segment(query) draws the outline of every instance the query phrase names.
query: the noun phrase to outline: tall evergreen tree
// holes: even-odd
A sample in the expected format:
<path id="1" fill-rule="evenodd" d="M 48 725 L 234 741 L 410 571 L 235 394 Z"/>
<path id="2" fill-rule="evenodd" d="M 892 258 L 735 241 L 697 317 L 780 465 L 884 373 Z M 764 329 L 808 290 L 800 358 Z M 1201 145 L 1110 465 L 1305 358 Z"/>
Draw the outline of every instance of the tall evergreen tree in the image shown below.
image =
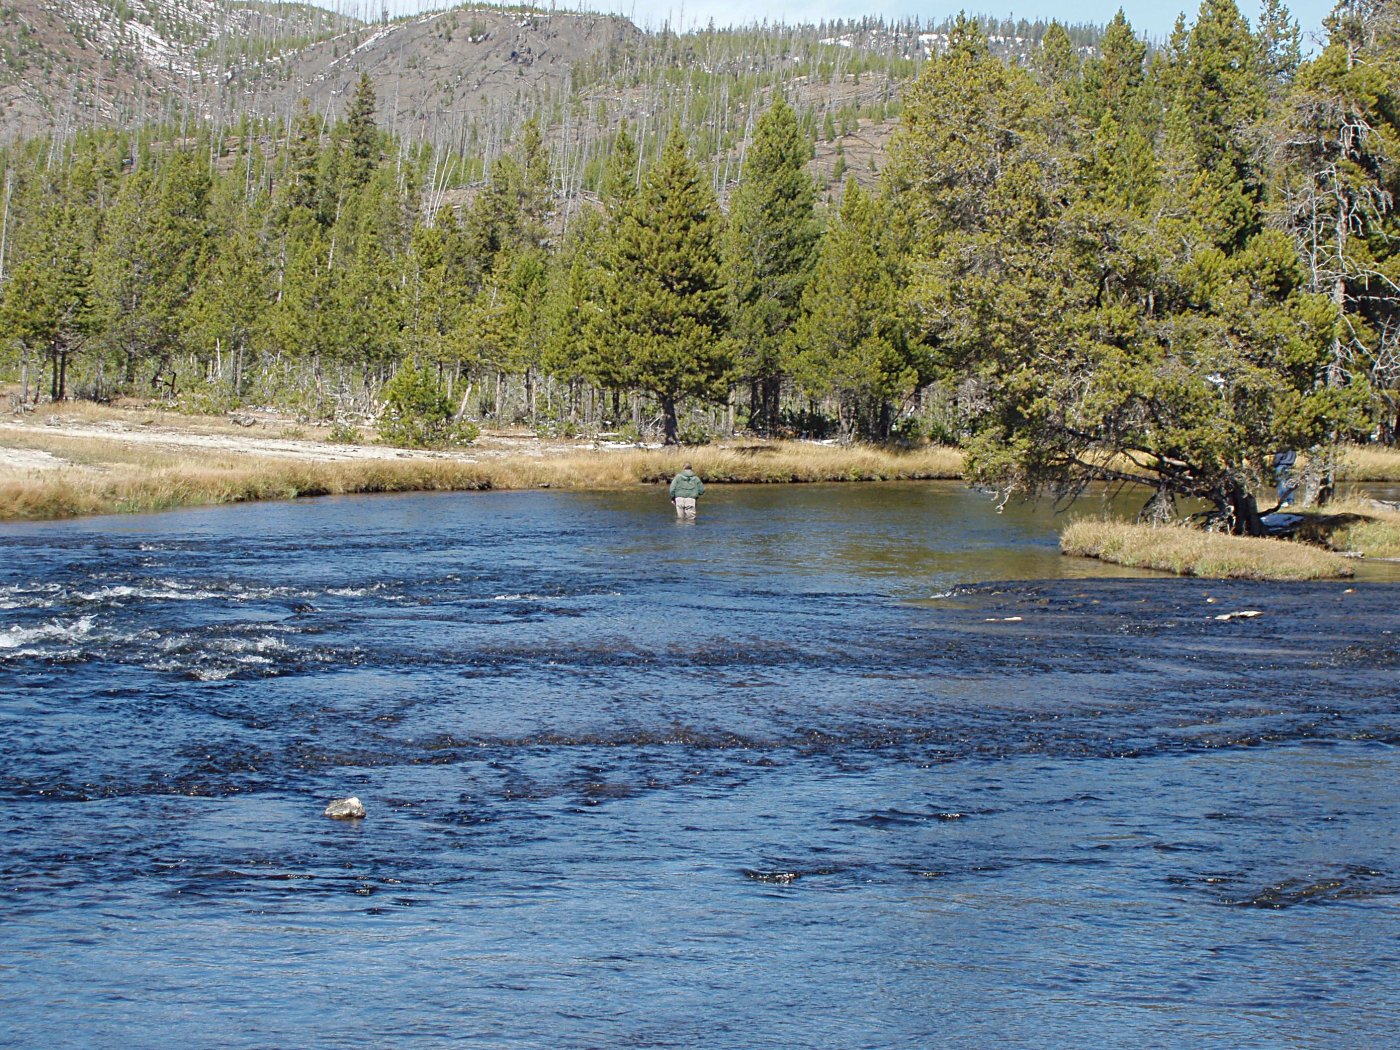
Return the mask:
<path id="1" fill-rule="evenodd" d="M 1263 120 L 1268 96 L 1260 46 L 1232 0 L 1203 0 L 1197 19 L 1178 46 L 1166 74 L 1167 114 L 1167 152 L 1171 162 L 1169 179 L 1175 205 L 1187 224 L 1181 235 L 1204 240 L 1227 250 L 1239 249 L 1262 228 L 1262 205 L 1265 179 L 1258 160 L 1264 138 Z"/>
<path id="2" fill-rule="evenodd" d="M 865 195 L 853 178 L 846 185 L 839 214 L 826 231 L 813 277 L 804 290 L 801 315 L 787 345 L 795 380 L 811 397 L 835 399 L 842 439 L 862 436 L 884 441 L 890 436 L 892 404 L 914 393 L 931 376 L 921 348 L 910 340 L 899 311 L 899 274 L 890 257 L 890 222 L 881 201 Z"/>
<path id="3" fill-rule="evenodd" d="M 377 101 L 372 80 L 367 73 L 362 73 L 347 111 L 345 119 L 345 158 L 343 162 L 343 176 L 346 190 L 354 190 L 366 184 L 380 161 L 379 131 L 374 119 Z"/>
<path id="4" fill-rule="evenodd" d="M 321 215 L 318 172 L 321 158 L 320 136 L 321 119 L 311 108 L 309 100 L 304 98 L 299 101 L 288 133 L 286 155 L 279 196 L 285 216 L 299 209 L 309 215 Z"/>
<path id="5" fill-rule="evenodd" d="M 1091 173 L 1080 186 L 1056 176 L 1069 165 L 1043 130 L 1043 101 L 1024 75 L 992 61 L 969 29 L 945 55 L 929 63 L 908 102 L 891 172 L 905 209 L 922 217 L 908 299 L 937 350 L 955 374 L 976 376 L 985 405 L 968 451 L 973 476 L 1011 491 L 1071 490 L 1094 478 L 1133 482 L 1213 502 L 1237 532 L 1262 531 L 1250 486 L 1274 449 L 1317 443 L 1347 410 L 1319 382 L 1335 314 L 1324 298 L 1308 293 L 1296 255 L 1278 235 L 1248 231 L 1258 216 L 1258 185 L 1236 193 L 1248 220 L 1216 197 L 1157 221 L 1150 239 L 1103 239 L 1116 213 L 1143 218 L 1138 192 Z M 1257 50 L 1239 50 L 1242 71 L 1207 47 L 1220 39 L 1243 48 L 1223 4 L 1208 0 L 1202 15 L 1215 20 L 1197 35 L 1182 35 L 1174 89 L 1178 106 L 1193 93 L 1244 90 L 1245 99 L 1214 98 L 1201 113 L 1216 123 L 1178 139 L 1181 184 L 1201 186 L 1200 172 L 1243 184 L 1241 140 L 1230 115 L 1253 112 Z"/>
<path id="6" fill-rule="evenodd" d="M 1079 109 L 1090 129 L 1100 126 L 1105 116 L 1111 115 L 1118 127 L 1131 127 L 1145 118 L 1144 108 L 1139 104 L 1146 73 L 1147 45 L 1136 36 L 1121 7 L 1105 29 L 1098 46 L 1098 55 L 1086 61 L 1083 66 Z"/>
<path id="7" fill-rule="evenodd" d="M 90 259 L 93 219 L 85 209 L 61 199 L 49 199 L 39 207 L 21 261 L 7 274 L 0 300 L 0 330 L 20 344 L 22 355 L 37 354 L 49 367 L 51 400 L 60 401 L 68 396 L 68 370 L 73 357 L 84 348 L 95 326 Z"/>
<path id="8" fill-rule="evenodd" d="M 770 434 L 777 425 L 783 372 L 781 344 L 798 314 L 803 289 L 809 277 L 820 230 L 815 211 L 815 189 L 805 167 L 811 155 L 810 143 L 800 132 L 795 113 L 785 100 L 778 100 L 760 117 L 738 189 L 732 197 L 727 234 L 724 243 L 724 274 L 730 295 L 731 328 L 738 348 L 739 367 L 751 389 L 750 426 Z"/>
<path id="9" fill-rule="evenodd" d="M 1342 320 L 1333 339 L 1329 382 L 1335 386 L 1367 382 L 1378 398 L 1377 430 L 1392 443 L 1400 427 L 1400 213 L 1394 205 L 1400 192 L 1400 23 L 1385 24 L 1381 7 L 1343 3 L 1329 21 L 1329 43 L 1322 53 L 1299 70 L 1276 137 L 1279 156 L 1278 204 L 1306 265 L 1311 289 L 1330 298 Z"/>
<path id="10" fill-rule="evenodd" d="M 665 442 L 674 445 L 678 435 L 677 402 L 688 397 L 719 401 L 725 398 L 731 360 L 725 328 L 724 291 L 720 275 L 718 208 L 712 191 L 691 157 L 682 131 L 673 129 L 660 156 L 644 178 L 636 207 L 627 210 L 607 257 L 604 295 L 607 321 L 618 373 L 626 375 L 630 386 L 654 395 L 662 407 Z"/>
<path id="11" fill-rule="evenodd" d="M 125 383 L 134 384 L 139 363 L 145 362 L 151 369 L 149 383 L 154 387 L 164 375 L 168 382 L 171 357 L 179 348 L 184 306 L 190 297 L 207 250 L 210 174 L 201 154 L 181 150 L 162 155 L 158 167 L 153 158 L 123 180 L 116 201 L 104 219 L 95 265 L 95 300 L 106 341 L 125 358 Z"/>

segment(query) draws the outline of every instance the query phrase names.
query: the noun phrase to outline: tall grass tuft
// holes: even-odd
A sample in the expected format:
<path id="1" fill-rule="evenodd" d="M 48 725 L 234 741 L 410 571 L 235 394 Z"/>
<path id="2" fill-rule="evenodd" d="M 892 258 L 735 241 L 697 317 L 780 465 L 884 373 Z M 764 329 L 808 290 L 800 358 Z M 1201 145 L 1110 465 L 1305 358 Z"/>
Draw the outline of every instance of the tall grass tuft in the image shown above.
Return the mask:
<path id="1" fill-rule="evenodd" d="M 1067 527 L 1060 538 L 1061 551 L 1066 554 L 1097 558 L 1125 566 L 1160 570 L 1182 575 L 1216 579 L 1307 580 L 1345 577 L 1354 574 L 1350 565 L 1340 555 L 1301 543 L 1277 539 L 1237 537 L 1178 526 L 1159 527 L 1098 520 L 1078 520 Z"/>
<path id="2" fill-rule="evenodd" d="M 1353 446 L 1344 448 L 1338 473 L 1342 480 L 1381 482 L 1400 482 L 1400 449 L 1377 445 Z"/>

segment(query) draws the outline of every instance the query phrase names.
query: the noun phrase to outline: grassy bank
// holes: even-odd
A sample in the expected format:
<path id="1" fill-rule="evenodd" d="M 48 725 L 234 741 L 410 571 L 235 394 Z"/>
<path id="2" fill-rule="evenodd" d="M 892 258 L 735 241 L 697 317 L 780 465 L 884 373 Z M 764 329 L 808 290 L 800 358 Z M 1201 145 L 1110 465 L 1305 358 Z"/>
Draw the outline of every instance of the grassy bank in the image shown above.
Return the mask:
<path id="1" fill-rule="evenodd" d="M 1346 446 L 1343 450 L 1338 469 L 1338 478 L 1348 481 L 1377 482 L 1400 482 L 1400 450 L 1379 446 Z"/>
<path id="2" fill-rule="evenodd" d="M 1185 527 L 1160 527 L 1083 519 L 1068 526 L 1061 536 L 1061 549 L 1064 554 L 1097 558 L 1125 566 L 1159 570 L 1184 575 L 1218 579 L 1309 580 L 1352 576 L 1352 567 L 1338 554 L 1298 542 L 1277 539 L 1247 538 L 1207 532 Z"/>
<path id="3" fill-rule="evenodd" d="M 543 455 L 506 455 L 486 460 L 459 456 L 384 458 L 332 462 L 244 456 L 232 453 L 149 451 L 89 437 L 65 437 L 60 433 L 6 437 L 8 444 L 57 454 L 73 466 L 30 472 L 0 481 L 0 518 L 33 520 L 335 494 L 542 488 L 607 489 L 667 481 L 687 460 L 709 482 L 762 483 L 957 478 L 962 458 L 956 450 L 933 448 L 904 452 L 873 448 L 786 443 L 673 450 L 577 451 Z"/>
<path id="4" fill-rule="evenodd" d="M 1333 502 L 1321 509 L 1299 511 L 1305 519 L 1298 533 L 1304 538 L 1336 550 L 1356 552 L 1372 558 L 1400 558 L 1400 512 L 1373 501 L 1359 498 Z"/>

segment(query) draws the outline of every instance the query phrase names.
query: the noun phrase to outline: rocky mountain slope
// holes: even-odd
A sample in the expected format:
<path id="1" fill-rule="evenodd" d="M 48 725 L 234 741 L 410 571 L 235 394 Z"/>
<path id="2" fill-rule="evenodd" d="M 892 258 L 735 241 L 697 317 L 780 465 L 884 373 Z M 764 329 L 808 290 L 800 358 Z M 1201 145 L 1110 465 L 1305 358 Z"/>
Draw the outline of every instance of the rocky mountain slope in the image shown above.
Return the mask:
<path id="1" fill-rule="evenodd" d="M 195 119 L 228 128 L 243 117 L 288 118 L 302 97 L 331 122 L 340 116 L 361 73 L 372 76 L 378 97 L 377 121 L 405 143 L 425 142 L 469 161 L 464 173 L 480 173 L 529 115 L 541 115 L 567 179 L 581 186 L 598 163 L 620 120 L 629 120 L 646 147 L 678 119 L 710 156 L 718 187 L 736 178 L 752 120 L 777 92 L 785 95 L 803 116 L 814 144 L 814 173 L 829 180 L 872 179 L 896 119 L 899 95 L 925 56 L 947 41 L 938 28 L 870 21 L 816 26 L 645 33 L 620 16 L 468 6 L 373 24 L 306 4 L 212 0 L 0 0 L 0 144 L 47 132 L 64 137 L 88 127 L 137 126 Z M 1021 58 L 1037 44 L 1043 23 L 987 24 L 995 47 Z M 1095 31 L 1080 28 L 1076 42 L 1090 47 Z"/>
<path id="2" fill-rule="evenodd" d="M 47 131 L 69 132 L 86 126 L 147 123 L 187 112 L 220 121 L 243 114 L 284 115 L 300 96 L 309 98 L 317 110 L 332 114 L 362 71 L 374 77 L 381 94 L 381 123 L 403 132 L 412 124 L 460 127 L 469 113 L 478 116 L 521 99 L 555 96 L 571 89 L 571 72 L 580 64 L 605 62 L 641 34 L 625 20 L 608 16 L 518 14 L 496 9 L 461 9 L 371 25 L 304 4 L 221 3 L 210 0 L 3 0 L 0 4 L 0 140 Z"/>

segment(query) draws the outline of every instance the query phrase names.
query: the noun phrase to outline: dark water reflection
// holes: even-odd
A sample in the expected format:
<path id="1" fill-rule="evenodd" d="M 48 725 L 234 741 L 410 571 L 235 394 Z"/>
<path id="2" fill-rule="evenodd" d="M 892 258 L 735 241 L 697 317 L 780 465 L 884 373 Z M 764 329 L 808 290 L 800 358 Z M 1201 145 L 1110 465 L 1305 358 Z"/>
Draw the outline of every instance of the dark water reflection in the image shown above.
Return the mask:
<path id="1" fill-rule="evenodd" d="M 694 525 L 675 524 L 658 492 L 588 496 L 535 493 L 335 500 L 0 529 L 0 803 L 0 1040 L 4 1045 L 914 1047 L 943 1046 L 1389 1046 L 1400 1040 L 1400 820 L 1396 586 L 1382 582 L 1265 586 L 1103 576 L 1105 566 L 1060 558 L 1048 508 L 990 509 L 985 499 L 958 486 L 712 488 Z M 327 799 L 353 792 L 371 811 L 360 825 L 322 819 Z"/>

